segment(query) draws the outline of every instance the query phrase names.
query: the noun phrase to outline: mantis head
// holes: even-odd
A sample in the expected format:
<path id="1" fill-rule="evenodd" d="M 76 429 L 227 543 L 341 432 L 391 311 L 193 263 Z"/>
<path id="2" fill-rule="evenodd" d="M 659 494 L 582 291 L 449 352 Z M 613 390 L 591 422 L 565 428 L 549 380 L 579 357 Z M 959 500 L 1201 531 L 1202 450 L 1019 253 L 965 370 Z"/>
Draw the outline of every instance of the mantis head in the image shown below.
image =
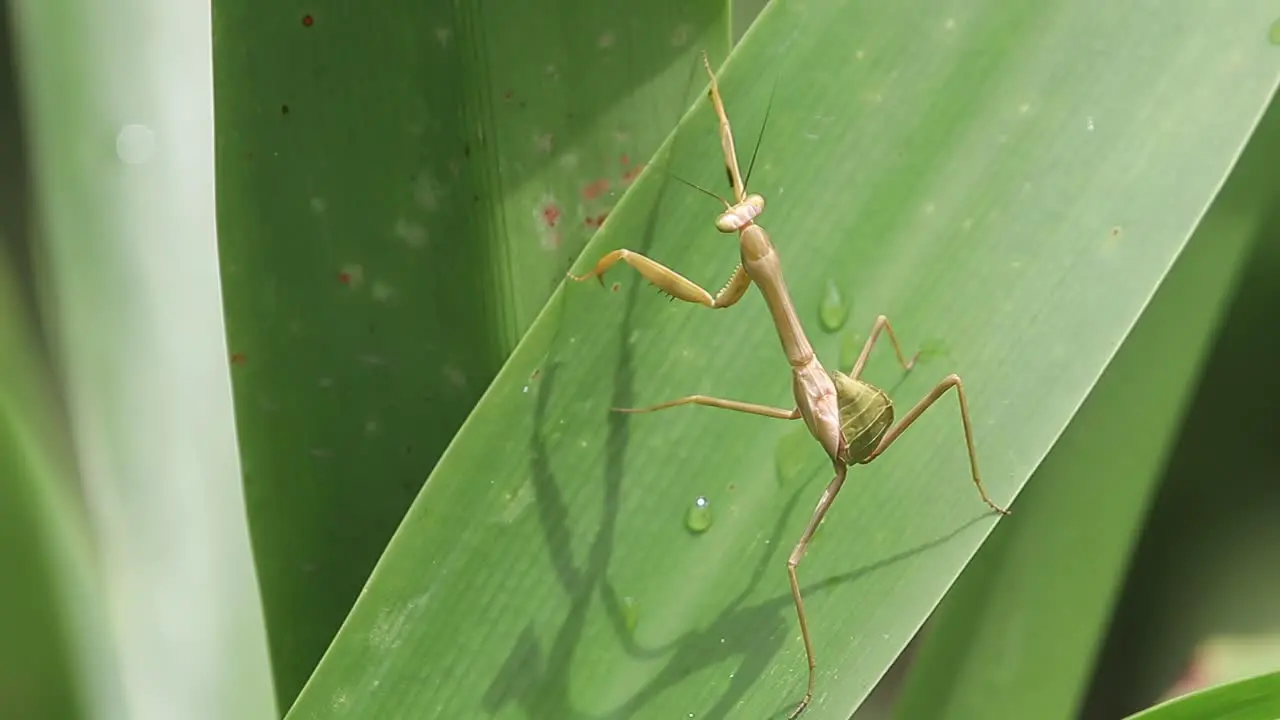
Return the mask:
<path id="1" fill-rule="evenodd" d="M 869 461 L 881 440 L 893 424 L 894 413 L 892 400 L 879 388 L 834 370 L 829 373 L 836 389 L 841 428 L 845 449 L 840 459 L 849 466 Z"/>
<path id="2" fill-rule="evenodd" d="M 760 194 L 751 194 L 742 202 L 728 207 L 726 211 L 719 215 L 716 221 L 716 228 L 723 233 L 733 233 L 738 232 L 750 224 L 763 212 L 765 205 L 765 199 Z"/>

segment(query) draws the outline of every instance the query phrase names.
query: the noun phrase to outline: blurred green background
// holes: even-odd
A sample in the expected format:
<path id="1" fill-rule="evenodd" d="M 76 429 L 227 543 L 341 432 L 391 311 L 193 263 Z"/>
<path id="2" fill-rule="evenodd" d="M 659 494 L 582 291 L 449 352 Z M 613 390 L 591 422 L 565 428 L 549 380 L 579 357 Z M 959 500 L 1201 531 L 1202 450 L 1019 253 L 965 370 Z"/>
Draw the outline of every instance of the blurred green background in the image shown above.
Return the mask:
<path id="1" fill-rule="evenodd" d="M 0 25 L 0 716 L 24 718 L 163 717 L 163 711 L 199 706 L 269 658 L 270 675 L 251 684 L 240 716 L 284 715 L 305 687 L 421 487 L 561 278 L 704 88 L 696 53 L 705 47 L 717 63 L 746 31 L 764 3 L 554 1 L 515 7 L 396 2 L 377 11 L 336 3 L 217 2 L 183 11 L 127 2 L 118 24 L 87 4 L 9 2 Z M 1018 499 L 1016 520 L 1000 525 L 856 717 L 1124 717 L 1168 695 L 1280 668 L 1280 105 L 1274 99 L 1192 238 L 1077 415 Z M 80 184 L 66 181 L 77 154 L 92 142 L 115 142 L 115 127 L 129 117 L 106 101 L 120 76 L 169 88 L 143 71 L 166 54 L 202 51 L 209 72 L 179 82 L 210 82 L 210 118 L 159 90 L 142 94 L 172 116 L 210 123 L 216 153 L 219 296 L 193 314 L 193 336 L 223 337 L 227 351 L 191 384 L 232 391 L 244 503 L 159 475 L 148 485 L 122 485 L 125 498 L 172 517 L 199 517 L 202 506 L 227 529 L 228 553 L 205 559 L 231 566 L 237 640 L 187 647 L 183 662 L 167 658 L 190 681 L 159 690 L 138 669 L 165 663 L 112 574 L 138 569 L 138 576 L 198 588 L 202 570 L 155 554 L 127 555 L 109 534 L 120 501 L 81 477 L 94 458 L 81 436 L 102 424 L 148 434 L 142 411 L 92 416 L 67 388 L 110 385 L 119 363 L 95 365 L 98 336 L 69 320 L 78 307 L 100 306 L 108 318 L 141 302 L 161 302 L 142 278 L 122 302 L 79 289 L 85 276 L 67 264 L 112 270 L 112 230 L 93 221 L 113 214 L 78 200 L 98 193 L 144 215 L 165 202 L 109 170 Z M 410 698 L 422 687 L 364 687 L 305 705 L 309 718 L 356 714 L 372 695 Z M 760 120 L 769 82 L 738 96 L 740 153 Z M 552 686 L 557 648 L 509 661 Z M 111 138 L 93 137 L 72 121 L 101 111 Z M 96 62 L 94 52 L 136 44 L 148 52 Z M 204 49 L 164 40 L 209 27 Z M 62 219 L 79 217 L 79 244 L 67 244 Z M 155 488 L 182 488 L 180 515 Z M 153 227 L 157 248 L 185 240 Z M 134 355 L 165 355 L 163 347 L 129 346 Z M 198 603 L 177 624 L 204 622 Z M 91 53 L 94 33 L 116 33 Z"/>

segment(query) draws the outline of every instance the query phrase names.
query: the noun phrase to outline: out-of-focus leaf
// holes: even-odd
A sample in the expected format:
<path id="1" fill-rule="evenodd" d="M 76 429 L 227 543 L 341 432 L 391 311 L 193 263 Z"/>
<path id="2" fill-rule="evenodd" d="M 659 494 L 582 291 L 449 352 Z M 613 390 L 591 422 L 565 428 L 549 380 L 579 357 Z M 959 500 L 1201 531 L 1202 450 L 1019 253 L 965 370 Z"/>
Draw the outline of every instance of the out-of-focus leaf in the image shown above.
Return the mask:
<path id="1" fill-rule="evenodd" d="M 106 623 L 76 633 L 100 632 L 115 666 L 110 686 L 86 701 L 103 716 L 145 720 L 259 719 L 276 716 L 258 587 L 255 582 L 240 481 L 218 276 L 214 199 L 210 19 L 207 5 L 151 0 L 100 3 L 77 0 L 43 0 L 13 4 L 40 240 L 41 296 L 67 415 L 91 536 L 93 593 L 74 596 L 105 616 Z"/>
<path id="2" fill-rule="evenodd" d="M 1142 712 L 1129 716 L 1130 720 L 1273 720 L 1280 715 L 1280 671 L 1230 683 L 1194 693 L 1162 704 Z"/>

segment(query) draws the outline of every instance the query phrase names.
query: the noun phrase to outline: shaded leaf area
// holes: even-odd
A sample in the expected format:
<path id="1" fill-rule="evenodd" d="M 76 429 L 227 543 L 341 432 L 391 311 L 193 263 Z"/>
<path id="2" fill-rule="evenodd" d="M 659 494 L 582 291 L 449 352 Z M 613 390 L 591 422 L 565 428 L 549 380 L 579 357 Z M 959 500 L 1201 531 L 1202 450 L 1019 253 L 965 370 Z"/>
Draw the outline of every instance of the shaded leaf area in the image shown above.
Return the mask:
<path id="1" fill-rule="evenodd" d="M 1272 571 L 1280 561 L 1280 528 L 1274 520 L 1280 509 L 1280 487 L 1274 482 L 1280 457 L 1274 429 L 1280 424 L 1280 379 L 1273 370 L 1280 361 L 1280 339 L 1268 329 L 1280 310 L 1280 208 L 1273 198 L 1279 184 L 1271 177 L 1280 143 L 1274 101 L 1269 122 L 1270 143 L 1251 166 L 1260 168 L 1253 198 L 1226 193 L 1221 198 L 1235 206 L 1226 216 L 1236 227 L 1257 233 L 1260 239 L 1204 374 L 1140 544 L 1095 675 L 1086 713 L 1091 717 L 1120 717 L 1140 710 L 1171 691 L 1245 677 L 1277 666 L 1280 608 L 1272 600 L 1280 590 L 1280 577 Z M 1252 159 L 1252 147 L 1239 166 L 1243 171 Z"/>
<path id="2" fill-rule="evenodd" d="M 905 345 L 929 351 L 905 377 L 884 352 L 873 357 L 866 376 L 909 405 L 950 371 L 964 376 L 986 482 L 997 502 L 1012 500 L 1080 406 L 1196 227 L 1275 87 L 1280 57 L 1265 39 L 1272 11 L 1262 3 L 1234 5 L 1231 11 L 1066 1 L 1020 7 L 997 3 L 777 3 L 766 9 L 726 66 L 722 87 L 742 146 L 751 147 L 777 76 L 775 102 L 752 185 L 772 203 L 763 220 L 781 253 L 793 295 L 819 352 L 832 366 L 880 312 L 889 315 Z M 782 565 L 827 475 L 817 443 L 804 447 L 789 424 L 697 407 L 629 417 L 608 411 L 699 393 L 778 405 L 789 404 L 787 369 L 757 292 L 722 313 L 663 301 L 624 268 L 597 285 L 572 285 L 556 293 L 459 432 L 398 530 L 347 622 L 289 714 L 295 718 L 418 715 L 585 718 L 764 717 L 789 709 L 803 691 L 805 665 Z M 819 660 L 819 693 L 806 718 L 847 718 L 936 604 L 994 524 L 969 482 L 959 421 L 949 397 L 874 465 L 858 468 L 800 568 Z M 616 246 L 641 251 L 714 289 L 733 266 L 732 242 L 710 228 L 717 205 L 658 172 L 640 176 L 584 253 L 581 269 Z M 723 176 L 710 108 L 700 102 L 655 162 L 704 187 L 721 188 Z M 828 279 L 851 308 L 846 326 L 816 335 Z M 686 511 L 699 495 L 710 499 L 713 524 L 699 535 L 684 529 Z"/>
<path id="3" fill-rule="evenodd" d="M 657 4 L 571 0 L 514 5 L 396 2 L 367 7 L 328 0 L 280 5 L 224 0 L 215 4 L 219 219 L 223 283 L 245 483 L 281 704 L 288 706 L 333 636 L 387 540 L 444 448 L 571 262 L 698 90 L 690 81 L 696 49 L 726 47 L 727 25 L 723 3 L 668 0 Z"/>
<path id="4" fill-rule="evenodd" d="M 83 710 L 98 699 L 86 692 L 92 672 L 88 659 L 77 652 L 88 645 L 71 598 L 88 596 L 88 575 L 84 573 L 87 548 L 83 543 L 82 515 L 75 501 L 74 473 L 64 460 L 66 449 L 56 400 L 43 365 L 42 346 L 27 320 L 31 311 L 23 305 L 8 248 L 0 245 L 0 352 L 0 468 L 0 573 L 10 591 L 0 594 L 0 631 L 7 640 L 0 646 L 0 697 L 4 697 L 6 710 L 16 717 L 87 717 Z"/>

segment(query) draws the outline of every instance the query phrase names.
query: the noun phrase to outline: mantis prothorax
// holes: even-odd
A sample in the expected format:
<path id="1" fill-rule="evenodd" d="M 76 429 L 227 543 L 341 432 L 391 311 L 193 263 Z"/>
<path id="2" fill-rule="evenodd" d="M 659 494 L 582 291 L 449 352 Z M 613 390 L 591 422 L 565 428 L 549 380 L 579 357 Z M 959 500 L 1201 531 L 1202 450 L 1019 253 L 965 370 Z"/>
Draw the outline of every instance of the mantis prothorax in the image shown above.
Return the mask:
<path id="1" fill-rule="evenodd" d="M 613 408 L 618 412 L 645 413 L 692 403 L 787 420 L 802 419 L 831 459 L 836 474 L 824 490 L 811 517 L 787 561 L 787 572 L 808 662 L 807 692 L 788 718 L 796 718 L 811 702 L 815 685 L 816 662 L 796 570 L 813 535 L 845 482 L 848 466 L 869 463 L 884 453 L 920 415 L 952 388 L 956 390 L 973 481 L 984 503 L 1005 516 L 1010 512 L 990 499 L 981 481 L 966 396 L 960 376 L 952 374 L 944 378 L 895 425 L 893 402 L 884 391 L 860 378 L 871 351 L 882 331 L 886 331 L 904 372 L 913 368 L 916 357 L 906 360 L 886 316 L 877 317 L 866 342 L 848 375 L 823 368 L 803 330 L 783 278 L 779 257 L 765 230 L 754 221 L 764 210 L 764 198 L 757 194 L 748 195 L 738 167 L 732 134 L 714 73 L 704 52 L 703 59 L 710 82 L 709 95 L 716 112 L 726 166 L 737 204 L 724 203 L 727 209 L 715 220 L 718 231 L 739 234 L 741 262 L 724 288 L 715 295 L 658 262 L 623 248 L 604 255 L 588 274 L 570 277 L 578 282 L 601 276 L 619 260 L 636 269 L 644 278 L 674 298 L 715 308 L 727 308 L 742 298 L 752 281 L 759 287 L 771 315 L 793 375 L 794 409 L 786 409 L 696 394 L 644 408 Z"/>

